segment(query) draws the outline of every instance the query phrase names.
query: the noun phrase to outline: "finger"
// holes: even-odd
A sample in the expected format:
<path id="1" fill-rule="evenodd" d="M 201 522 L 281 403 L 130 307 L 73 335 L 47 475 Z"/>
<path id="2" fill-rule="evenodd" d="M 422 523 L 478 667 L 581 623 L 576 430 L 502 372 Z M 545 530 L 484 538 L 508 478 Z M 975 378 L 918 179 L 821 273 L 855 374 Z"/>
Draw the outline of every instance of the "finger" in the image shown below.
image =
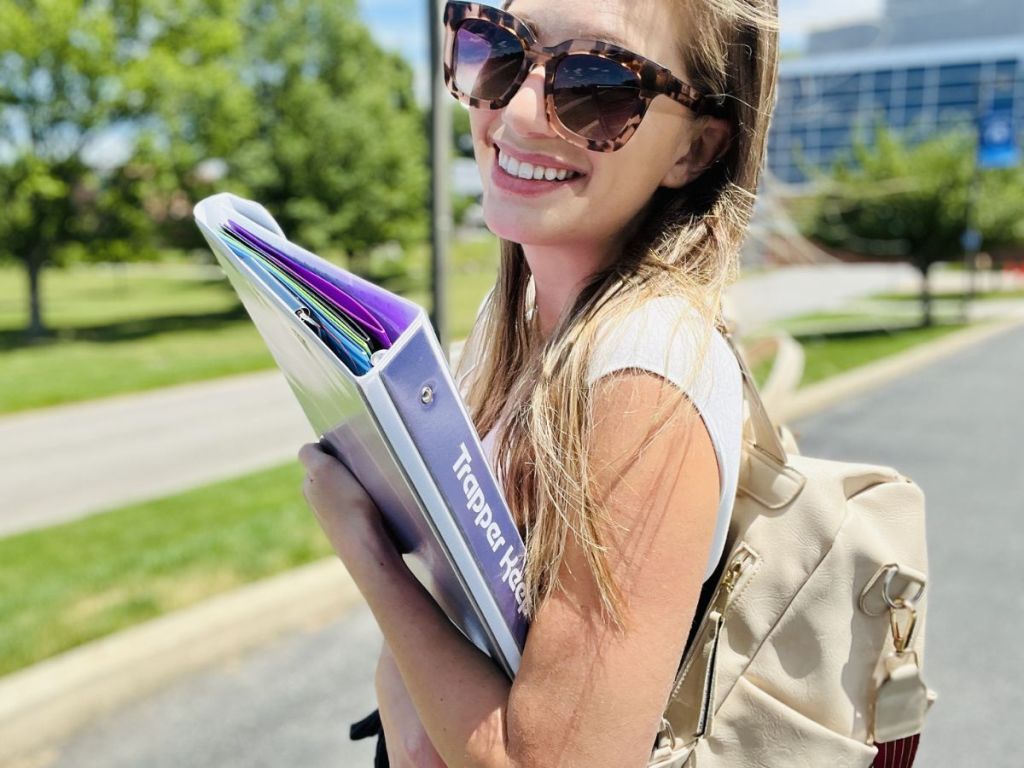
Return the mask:
<path id="1" fill-rule="evenodd" d="M 317 470 L 329 465 L 333 458 L 324 452 L 318 443 L 306 443 L 299 448 L 298 457 L 299 462 L 308 470 L 312 471 Z"/>
<path id="2" fill-rule="evenodd" d="M 311 469 L 322 456 L 326 456 L 317 443 L 313 442 L 306 442 L 299 450 L 299 463 L 307 469 Z"/>
<path id="3" fill-rule="evenodd" d="M 309 504 L 319 516 L 321 511 L 338 508 L 355 511 L 365 511 L 375 507 L 374 503 L 353 473 L 340 461 L 323 452 L 316 444 L 306 444 L 300 450 L 300 458 L 307 470 L 302 482 L 302 493 Z"/>

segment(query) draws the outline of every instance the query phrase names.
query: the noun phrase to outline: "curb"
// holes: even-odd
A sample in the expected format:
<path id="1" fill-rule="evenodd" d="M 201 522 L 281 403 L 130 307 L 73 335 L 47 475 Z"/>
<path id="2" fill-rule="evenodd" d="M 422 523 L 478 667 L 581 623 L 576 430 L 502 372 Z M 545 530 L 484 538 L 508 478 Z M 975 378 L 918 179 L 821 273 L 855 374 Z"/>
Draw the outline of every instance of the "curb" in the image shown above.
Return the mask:
<path id="1" fill-rule="evenodd" d="M 227 660 L 292 631 L 312 631 L 339 617 L 362 598 L 337 558 L 329 558 L 293 570 L 90 643 L 0 679 L 0 766 L 36 766 L 49 761 L 38 755 L 89 722 L 188 673 Z M 966 329 L 799 390 L 772 415 L 787 424 L 881 386 L 977 343 L 1024 324 L 1024 316 Z"/>
<path id="2" fill-rule="evenodd" d="M 0 766 L 32 766 L 47 762 L 36 753 L 59 742 L 91 720 L 155 690 L 185 674 L 255 649 L 290 631 L 312 631 L 341 615 L 359 600 L 359 593 L 339 560 L 332 557 L 273 577 L 87 644 L 0 679 Z"/>

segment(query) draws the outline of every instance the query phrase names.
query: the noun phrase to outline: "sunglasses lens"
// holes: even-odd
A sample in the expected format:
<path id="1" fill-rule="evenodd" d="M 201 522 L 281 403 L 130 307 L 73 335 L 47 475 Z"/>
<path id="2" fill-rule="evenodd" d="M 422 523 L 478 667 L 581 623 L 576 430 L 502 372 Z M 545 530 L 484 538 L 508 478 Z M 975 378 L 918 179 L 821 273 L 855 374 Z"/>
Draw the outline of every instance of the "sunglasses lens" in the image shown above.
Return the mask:
<path id="1" fill-rule="evenodd" d="M 640 103 L 640 81 L 635 72 L 613 60 L 589 54 L 574 54 L 565 57 L 558 66 L 554 76 L 553 104 L 564 127 L 589 140 L 608 141 L 619 138 L 629 121 L 638 111 Z"/>
<path id="2" fill-rule="evenodd" d="M 469 19 L 460 25 L 456 33 L 454 44 L 454 73 L 455 85 L 463 94 L 486 101 L 498 100 L 506 94 L 521 70 L 525 53 L 518 38 L 512 33 L 489 21 L 478 19 Z"/>

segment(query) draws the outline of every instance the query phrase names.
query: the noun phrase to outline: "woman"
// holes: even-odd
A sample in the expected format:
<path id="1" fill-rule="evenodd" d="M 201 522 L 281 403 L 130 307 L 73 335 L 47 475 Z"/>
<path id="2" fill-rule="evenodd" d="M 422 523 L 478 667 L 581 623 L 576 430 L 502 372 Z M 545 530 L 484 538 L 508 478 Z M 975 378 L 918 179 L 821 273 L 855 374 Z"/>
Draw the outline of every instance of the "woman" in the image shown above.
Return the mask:
<path id="1" fill-rule="evenodd" d="M 309 443 L 298 454 L 308 471 L 303 490 L 327 535 L 375 615 L 385 640 L 377 672 L 377 691 L 388 756 L 394 766 L 640 766 L 647 763 L 704 585 L 720 560 L 736 485 L 742 414 L 739 371 L 718 331 L 722 290 L 734 278 L 763 158 L 777 64 L 775 0 L 512 0 L 501 10 L 469 3 L 448 4 L 446 78 L 453 94 L 468 105 L 487 225 L 501 240 L 500 276 L 478 319 L 461 364 L 463 392 L 527 545 L 527 600 L 532 622 L 519 673 L 513 684 L 454 628 L 408 571 L 384 531 L 378 511 L 343 465 Z"/>

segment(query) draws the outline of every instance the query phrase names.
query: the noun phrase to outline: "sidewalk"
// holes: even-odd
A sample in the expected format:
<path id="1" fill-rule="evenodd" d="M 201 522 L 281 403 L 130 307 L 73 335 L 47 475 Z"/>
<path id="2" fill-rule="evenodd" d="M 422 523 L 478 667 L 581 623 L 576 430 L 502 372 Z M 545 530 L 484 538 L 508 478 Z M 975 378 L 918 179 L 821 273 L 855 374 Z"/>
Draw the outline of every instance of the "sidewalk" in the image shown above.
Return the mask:
<path id="1" fill-rule="evenodd" d="M 271 371 L 24 413 L 0 419 L 0 537 L 34 529 L 264 469 L 294 459 L 300 445 L 314 438 L 281 373 Z M 734 286 L 729 298 L 742 332 L 788 316 L 837 308 L 853 298 L 885 291 L 914 290 L 918 279 L 915 270 L 905 265 L 831 265 L 790 267 L 752 275 Z M 940 272 L 940 288 L 948 290 L 962 275 Z"/>
<path id="2" fill-rule="evenodd" d="M 879 293 L 917 290 L 919 279 L 917 271 L 905 264 L 836 264 L 787 267 L 755 273 L 732 286 L 727 298 L 727 310 L 735 319 L 740 333 L 748 333 L 768 323 L 807 313 L 836 310 L 853 299 Z"/>
<path id="3" fill-rule="evenodd" d="M 295 458 L 300 445 L 315 438 L 283 376 L 276 370 L 24 413 L 0 419 L 0 536 L 63 522 L 94 513 L 274 466 Z"/>

